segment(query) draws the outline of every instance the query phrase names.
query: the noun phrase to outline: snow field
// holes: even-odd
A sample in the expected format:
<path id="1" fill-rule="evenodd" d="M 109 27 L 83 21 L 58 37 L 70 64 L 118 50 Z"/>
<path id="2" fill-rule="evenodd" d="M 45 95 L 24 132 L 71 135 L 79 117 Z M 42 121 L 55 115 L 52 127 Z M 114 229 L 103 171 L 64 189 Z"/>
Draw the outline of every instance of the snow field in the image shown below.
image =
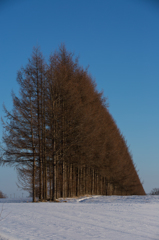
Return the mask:
<path id="1" fill-rule="evenodd" d="M 40 240 L 44 239 L 51 240 L 88 240 L 92 239 L 115 240 L 159 240 L 159 196 L 129 196 L 125 197 L 115 196 L 93 196 L 91 197 L 85 197 L 77 199 L 66 199 L 67 202 L 53 203 L 49 202 L 43 203 L 27 203 L 27 198 L 21 203 L 16 200 L 12 200 L 6 199 L 8 203 L 4 200 L 0 200 L 0 209 L 4 208 L 1 216 L 5 218 L 0 223 L 0 240 L 12 240 L 16 239 L 27 240 Z"/>

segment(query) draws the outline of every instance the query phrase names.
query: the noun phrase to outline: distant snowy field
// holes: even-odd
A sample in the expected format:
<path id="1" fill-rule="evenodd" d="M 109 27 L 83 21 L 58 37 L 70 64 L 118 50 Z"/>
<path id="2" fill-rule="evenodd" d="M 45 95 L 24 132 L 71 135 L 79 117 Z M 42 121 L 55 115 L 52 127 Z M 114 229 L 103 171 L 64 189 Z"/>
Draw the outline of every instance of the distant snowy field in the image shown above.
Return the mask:
<path id="1" fill-rule="evenodd" d="M 45 240 L 43 239 L 52 240 L 89 240 L 93 239 L 114 240 L 159 240 L 159 196 L 127 196 L 123 197 L 117 196 L 92 196 L 90 197 L 86 197 L 75 199 L 66 199 L 67 202 L 53 203 L 49 202 L 45 203 L 31 203 L 29 199 L 16 199 L 12 200 L 8 199 L 0 199 L 0 211 L 2 210 L 0 225 L 0 240 Z"/>

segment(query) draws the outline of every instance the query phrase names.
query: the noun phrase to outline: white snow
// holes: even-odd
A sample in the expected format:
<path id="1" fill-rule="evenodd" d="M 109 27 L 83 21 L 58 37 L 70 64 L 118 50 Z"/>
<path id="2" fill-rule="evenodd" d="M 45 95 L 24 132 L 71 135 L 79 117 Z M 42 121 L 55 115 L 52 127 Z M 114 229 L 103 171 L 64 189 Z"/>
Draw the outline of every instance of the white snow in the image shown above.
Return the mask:
<path id="1" fill-rule="evenodd" d="M 117 196 L 93 196 L 89 197 L 83 197 L 76 199 L 65 199 L 67 202 L 51 203 L 53 202 L 39 203 L 31 203 L 29 199 L 13 200 L 6 199 L 0 200 L 0 211 L 3 209 L 1 216 L 0 227 L 0 240 L 15 240 L 19 239 L 24 240 L 45 240 L 43 239 L 52 240 L 89 240 L 93 239 L 114 240 L 159 240 L 159 196 L 127 196 L 123 197 Z"/>

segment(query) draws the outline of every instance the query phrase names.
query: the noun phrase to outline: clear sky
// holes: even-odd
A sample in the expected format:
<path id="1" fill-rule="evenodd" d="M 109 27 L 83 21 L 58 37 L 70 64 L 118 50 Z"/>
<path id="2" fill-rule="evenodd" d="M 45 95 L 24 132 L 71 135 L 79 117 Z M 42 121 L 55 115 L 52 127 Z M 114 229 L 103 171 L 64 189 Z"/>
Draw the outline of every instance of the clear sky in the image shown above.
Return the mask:
<path id="1" fill-rule="evenodd" d="M 79 64 L 85 67 L 89 66 L 89 71 L 96 82 L 98 91 L 103 90 L 105 97 L 108 97 L 109 106 L 109 110 L 116 122 L 122 134 L 124 135 L 133 157 L 134 162 L 137 166 L 139 177 L 144 183 L 144 189 L 148 194 L 152 188 L 159 187 L 159 2 L 154 0 L 63 0 L 20 0 L 4 1 L 0 0 L 0 115 L 3 116 L 3 102 L 10 111 L 12 108 L 12 102 L 11 93 L 12 89 L 17 95 L 19 87 L 16 81 L 16 75 L 21 66 L 25 66 L 32 52 L 33 46 L 39 46 L 47 60 L 51 52 L 57 49 L 61 43 L 65 43 L 67 50 L 75 53 L 75 56 L 79 56 Z M 17 182 L 15 169 L 6 167 L 4 168 L 0 167 L 0 189 L 9 196 L 14 194 L 20 197 L 23 193 L 17 190 L 16 182 Z M 2 137 L 2 125 L 0 122 L 0 140 Z"/>

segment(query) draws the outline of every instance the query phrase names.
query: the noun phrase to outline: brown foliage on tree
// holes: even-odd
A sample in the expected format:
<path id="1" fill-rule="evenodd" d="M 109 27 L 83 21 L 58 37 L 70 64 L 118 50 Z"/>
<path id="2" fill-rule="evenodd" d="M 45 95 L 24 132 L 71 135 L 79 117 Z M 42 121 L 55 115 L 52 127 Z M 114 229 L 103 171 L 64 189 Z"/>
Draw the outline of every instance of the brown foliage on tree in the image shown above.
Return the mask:
<path id="1" fill-rule="evenodd" d="M 2 193 L 4 192 L 0 191 L 0 198 L 6 198 L 6 195 Z"/>
<path id="2" fill-rule="evenodd" d="M 35 202 L 37 195 L 40 201 L 49 199 L 55 201 L 60 197 L 71 197 L 86 194 L 100 194 L 109 195 L 113 194 L 124 195 L 136 194 L 140 195 L 145 193 L 133 163 L 132 158 L 125 141 L 108 110 L 106 99 L 96 90 L 96 86 L 91 77 L 83 68 L 79 66 L 78 61 L 74 59 L 72 54 L 67 52 L 64 46 L 61 46 L 59 51 L 50 56 L 49 64 L 46 64 L 39 49 L 34 49 L 32 57 L 27 66 L 19 71 L 17 78 L 20 88 L 20 97 L 16 97 L 13 93 L 13 111 L 9 113 L 4 106 L 7 121 L 3 123 L 4 130 L 3 141 L 5 147 L 3 149 L 3 163 L 17 167 L 19 179 L 23 188 L 31 192 Z"/>

